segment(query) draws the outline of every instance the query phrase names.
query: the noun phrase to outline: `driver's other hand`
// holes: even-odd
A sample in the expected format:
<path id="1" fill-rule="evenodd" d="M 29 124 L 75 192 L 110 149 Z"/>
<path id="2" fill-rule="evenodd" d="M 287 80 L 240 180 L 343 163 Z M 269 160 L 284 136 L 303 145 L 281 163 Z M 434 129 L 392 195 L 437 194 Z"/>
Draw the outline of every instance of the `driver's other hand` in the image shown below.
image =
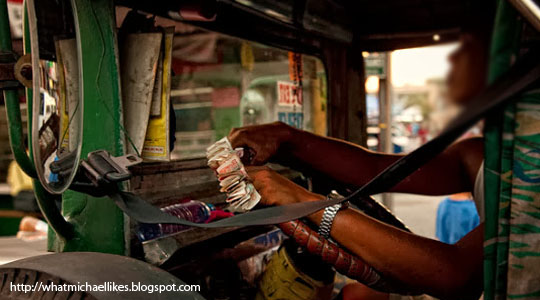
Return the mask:
<path id="1" fill-rule="evenodd" d="M 243 147 L 253 149 L 251 164 L 254 165 L 262 165 L 269 161 L 273 156 L 277 154 L 283 144 L 291 140 L 291 137 L 295 129 L 281 122 L 272 123 L 261 125 L 256 125 L 232 129 L 228 136 L 229 139 L 233 148 Z"/>
<path id="2" fill-rule="evenodd" d="M 261 205 L 268 206 L 283 205 L 309 201 L 315 201 L 324 199 L 324 197 L 310 192 L 269 168 L 265 166 L 251 166 L 245 168 L 256 189 L 261 196 Z"/>

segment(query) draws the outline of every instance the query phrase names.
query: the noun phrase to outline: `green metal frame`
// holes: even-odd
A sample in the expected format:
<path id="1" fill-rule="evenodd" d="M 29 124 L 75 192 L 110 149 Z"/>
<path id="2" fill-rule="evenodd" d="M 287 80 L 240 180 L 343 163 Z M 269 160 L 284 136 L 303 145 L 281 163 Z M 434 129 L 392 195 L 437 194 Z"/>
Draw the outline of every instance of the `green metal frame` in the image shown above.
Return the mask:
<path id="1" fill-rule="evenodd" d="M 33 180 L 33 188 L 37 203 L 43 215 L 52 230 L 48 232 L 50 236 L 57 236 L 61 239 L 71 239 L 74 235 L 73 227 L 70 223 L 66 221 L 57 207 L 56 204 L 59 199 L 60 195 L 53 195 L 49 193 L 44 189 L 36 175 Z M 33 149 L 32 140 L 32 111 L 33 104 L 31 100 L 27 100 L 27 127 L 28 137 L 29 153 L 32 153 Z M 26 4 L 24 4 L 24 54 L 31 54 L 30 48 L 31 49 L 29 37 L 28 14 L 27 16 Z M 33 90 L 29 88 L 26 91 L 26 99 L 33 99 Z M 30 158 L 32 165 L 34 164 L 33 157 L 31 154 Z"/>
<path id="2" fill-rule="evenodd" d="M 117 156 L 124 153 L 121 125 L 121 106 L 115 14 L 113 3 L 107 0 L 72 0 L 78 38 L 79 66 L 82 71 L 81 76 L 83 99 L 88 99 L 84 104 L 82 157 L 97 149 L 104 149 Z M 63 216 L 56 206 L 57 196 L 47 193 L 38 181 L 34 180 L 34 189 L 38 204 L 44 216 L 53 230 L 49 231 L 48 249 L 56 251 L 93 251 L 120 254 L 126 254 L 126 224 L 123 213 L 107 198 L 98 198 L 68 190 L 62 194 Z M 19 103 L 14 91 L 4 91 L 9 125 L 11 146 L 17 162 L 28 175 L 35 178 L 36 176 L 32 158 L 27 155 L 23 140 L 22 124 Z M 6 0 L 0 0 L 0 51 L 12 51 Z M 29 53 L 28 27 L 25 13 L 25 53 Z M 31 129 L 31 102 L 28 102 L 28 124 Z M 27 88 L 27 99 L 32 99 L 32 90 Z M 29 143 L 30 152 L 33 146 Z"/>
<path id="3" fill-rule="evenodd" d="M 36 178 L 35 170 L 32 158 L 27 153 L 24 144 L 23 128 L 19 101 L 14 90 L 4 90 L 4 96 L 8 123 L 10 144 L 15 160 L 24 172 L 31 177 Z M 34 180 L 33 183 L 37 202 L 45 218 L 54 232 L 56 234 L 63 238 L 71 238 L 74 234 L 71 226 L 63 217 L 55 206 L 55 200 L 52 196 L 45 192 L 38 181 Z M 6 0 L 0 0 L 0 51 L 7 52 L 12 52 L 12 46 Z M 31 154 L 32 148 L 30 141 L 31 129 L 31 112 L 32 102 L 28 100 L 28 113 L 29 151 Z M 27 96 L 31 94 L 31 90 L 27 90 Z M 25 15 L 25 26 L 27 20 Z M 27 40 L 25 45 L 28 46 Z M 31 96 L 27 98 L 31 100 Z M 27 52 L 27 47 L 24 52 Z"/>
<path id="4" fill-rule="evenodd" d="M 485 133 L 485 167 L 484 171 L 485 185 L 485 217 L 484 276 L 484 299 L 494 299 L 506 294 L 507 275 L 507 264 L 499 262 L 506 260 L 508 253 L 508 226 L 499 223 L 499 217 L 509 215 L 508 203 L 510 198 L 507 194 L 511 188 L 507 182 L 501 181 L 500 174 L 511 171 L 511 161 L 507 158 L 512 156 L 512 152 L 502 151 L 504 149 L 512 148 L 513 139 L 503 140 L 503 132 L 513 132 L 514 121 L 512 120 L 516 104 L 512 103 L 486 120 Z M 511 66 L 519 47 L 521 24 L 518 20 L 518 15 L 512 6 L 507 1 L 501 0 L 498 4 L 493 37 L 490 52 L 490 67 L 488 79 L 490 83 L 506 72 Z M 500 151 L 492 151 L 496 148 Z"/>
<path id="5" fill-rule="evenodd" d="M 116 29 L 115 12 L 112 1 L 106 0 L 72 0 L 75 22 L 78 38 L 78 50 L 83 96 L 84 102 L 83 125 L 83 141 L 81 157 L 85 157 L 88 153 L 98 149 L 104 149 L 115 155 L 123 155 L 124 151 L 121 127 L 122 118 Z M 92 251 L 126 255 L 127 251 L 125 234 L 127 225 L 123 214 L 109 198 L 98 198 L 68 190 L 62 194 L 63 203 L 62 212 L 66 218 L 74 226 L 75 236 L 71 239 L 60 239 L 50 235 L 49 249 L 59 252 L 66 251 Z"/>
<path id="6" fill-rule="evenodd" d="M 538 268 L 540 264 L 540 216 L 538 212 L 540 187 L 540 178 L 538 174 L 540 159 L 537 154 L 540 147 L 540 136 L 538 132 L 540 105 L 540 94 L 537 89 L 515 96 L 516 100 L 509 104 L 497 114 L 492 115 L 486 122 L 485 141 L 485 185 L 486 211 L 484 254 L 484 299 L 538 299 L 540 292 L 538 284 Z M 523 50 L 527 48 L 530 37 L 524 27 L 523 19 L 508 1 L 499 0 L 491 51 L 490 82 L 507 71 Z"/>
<path id="7" fill-rule="evenodd" d="M 36 177 L 35 169 L 32 162 L 25 149 L 23 132 L 19 100 L 15 90 L 4 90 L 3 92 L 6 108 L 7 118 L 9 126 L 9 133 L 10 145 L 16 161 L 24 172 L 31 177 Z M 12 45 L 7 6 L 7 0 L 0 0 L 0 52 L 12 52 Z"/>
<path id="8" fill-rule="evenodd" d="M 486 146 L 485 174 L 486 218 L 484 251 L 485 255 L 484 274 L 485 299 L 538 299 L 540 292 L 538 284 L 538 268 L 540 264 L 540 216 L 538 212 L 540 187 L 540 179 L 537 172 L 540 167 L 540 159 L 537 154 L 540 147 L 540 136 L 538 132 L 540 105 L 540 94 L 537 89 L 516 96 L 516 101 L 508 105 L 502 111 L 487 122 L 485 138 Z M 524 24 L 523 19 L 507 1 L 500 0 L 499 3 L 492 45 L 490 79 L 494 79 L 506 71 L 519 56 L 521 51 L 528 46 L 529 36 L 528 30 L 523 30 Z"/>

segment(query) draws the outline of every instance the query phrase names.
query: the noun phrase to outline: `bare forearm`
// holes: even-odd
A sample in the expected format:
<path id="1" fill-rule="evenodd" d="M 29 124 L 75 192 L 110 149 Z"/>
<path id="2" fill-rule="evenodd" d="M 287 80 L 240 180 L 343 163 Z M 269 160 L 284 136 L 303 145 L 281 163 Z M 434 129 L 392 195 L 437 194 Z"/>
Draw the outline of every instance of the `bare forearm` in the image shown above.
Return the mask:
<path id="1" fill-rule="evenodd" d="M 289 161 L 300 162 L 319 172 L 323 173 L 341 182 L 356 186 L 362 186 L 390 165 L 403 156 L 399 154 L 390 154 L 374 152 L 357 145 L 341 140 L 320 136 L 300 130 L 294 130 L 289 141 L 285 145 L 284 150 L 287 154 Z M 444 195 L 467 191 L 471 190 L 474 178 L 466 175 L 469 171 L 464 168 L 459 151 L 462 147 L 456 145 L 451 147 L 394 187 L 388 191 L 432 195 Z M 479 158 L 474 169 L 470 172 L 476 172 L 482 158 Z"/>
<path id="2" fill-rule="evenodd" d="M 348 209 L 339 212 L 334 221 L 331 234 L 338 243 L 357 255 L 384 275 L 397 280 L 408 286 L 412 290 L 435 295 L 441 297 L 450 295 L 459 290 L 466 290 L 477 270 L 481 269 L 482 255 L 481 234 L 477 245 L 471 242 L 467 244 L 449 245 L 402 231 L 375 220 L 355 210 Z M 323 212 L 319 212 L 309 217 L 314 223 L 319 224 Z"/>
<path id="3" fill-rule="evenodd" d="M 481 286 L 481 277 L 483 249 L 483 225 L 469 233 L 455 245 L 448 245 L 403 231 L 382 223 L 358 211 L 351 209 L 339 211 L 335 217 L 331 232 L 332 238 L 368 263 L 381 273 L 389 278 L 397 280 L 407 285 L 409 290 L 429 293 L 440 298 L 455 299 L 454 295 L 460 295 L 459 299 L 471 299 L 462 295 L 476 296 L 477 288 Z M 323 200 L 324 196 L 313 193 L 293 183 L 269 168 L 262 166 L 246 168 L 248 173 L 261 197 L 261 204 L 268 206 Z M 309 217 L 314 224 L 319 225 L 323 213 L 319 211 Z"/>
<path id="4" fill-rule="evenodd" d="M 397 154 L 376 153 L 354 144 L 344 141 L 320 136 L 293 128 L 280 122 L 270 124 L 249 126 L 242 128 L 233 129 L 229 135 L 229 139 L 233 147 L 243 147 L 250 148 L 253 155 L 251 165 L 262 165 L 271 160 L 293 167 L 302 167 L 306 170 L 312 170 L 329 176 L 340 182 L 355 186 L 363 185 L 402 156 Z M 431 195 L 444 195 L 471 190 L 474 183 L 475 177 L 483 157 L 483 141 L 471 139 L 451 146 L 443 153 L 433 159 L 394 187 L 390 191 Z"/>
<path id="5" fill-rule="evenodd" d="M 305 131 L 295 130 L 286 146 L 286 151 L 289 155 L 289 159 L 309 166 L 316 171 L 323 173 L 341 182 L 357 186 L 362 185 L 372 178 L 389 165 L 401 157 L 401 155 L 386 154 L 373 152 L 360 146 L 345 141 L 313 134 Z"/>

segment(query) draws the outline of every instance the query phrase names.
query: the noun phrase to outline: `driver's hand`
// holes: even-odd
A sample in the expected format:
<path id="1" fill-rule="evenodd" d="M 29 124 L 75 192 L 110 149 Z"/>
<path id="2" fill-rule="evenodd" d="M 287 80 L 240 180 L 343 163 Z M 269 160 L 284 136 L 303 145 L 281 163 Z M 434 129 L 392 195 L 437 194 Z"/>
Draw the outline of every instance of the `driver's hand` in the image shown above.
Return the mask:
<path id="1" fill-rule="evenodd" d="M 252 149 L 254 153 L 250 163 L 254 165 L 262 165 L 269 161 L 278 151 L 283 144 L 291 140 L 293 134 L 295 129 L 281 122 L 276 122 L 268 124 L 250 126 L 232 129 L 228 137 L 233 148 L 242 147 L 247 147 Z"/>
<path id="2" fill-rule="evenodd" d="M 269 168 L 264 166 L 253 166 L 245 168 L 256 189 L 261 196 L 261 204 L 267 206 L 283 205 L 311 201 L 315 201 L 324 199 L 324 196 L 312 193 L 300 186 L 296 184 Z"/>

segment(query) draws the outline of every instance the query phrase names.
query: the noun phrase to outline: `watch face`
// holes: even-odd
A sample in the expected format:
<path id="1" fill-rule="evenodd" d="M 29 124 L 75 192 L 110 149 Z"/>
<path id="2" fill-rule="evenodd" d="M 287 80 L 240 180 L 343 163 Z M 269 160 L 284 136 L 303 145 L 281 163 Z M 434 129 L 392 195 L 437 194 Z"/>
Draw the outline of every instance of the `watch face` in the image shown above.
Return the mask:
<path id="1" fill-rule="evenodd" d="M 333 190 L 327 195 L 327 199 L 330 200 L 342 199 L 345 198 L 345 197 L 341 195 L 334 190 Z M 340 205 L 338 210 L 344 209 L 349 207 L 349 202 L 347 201 L 336 205 Z"/>
<path id="2" fill-rule="evenodd" d="M 338 191 L 332 190 L 328 195 L 327 197 L 331 199 L 336 199 L 345 198 L 337 192 Z"/>

